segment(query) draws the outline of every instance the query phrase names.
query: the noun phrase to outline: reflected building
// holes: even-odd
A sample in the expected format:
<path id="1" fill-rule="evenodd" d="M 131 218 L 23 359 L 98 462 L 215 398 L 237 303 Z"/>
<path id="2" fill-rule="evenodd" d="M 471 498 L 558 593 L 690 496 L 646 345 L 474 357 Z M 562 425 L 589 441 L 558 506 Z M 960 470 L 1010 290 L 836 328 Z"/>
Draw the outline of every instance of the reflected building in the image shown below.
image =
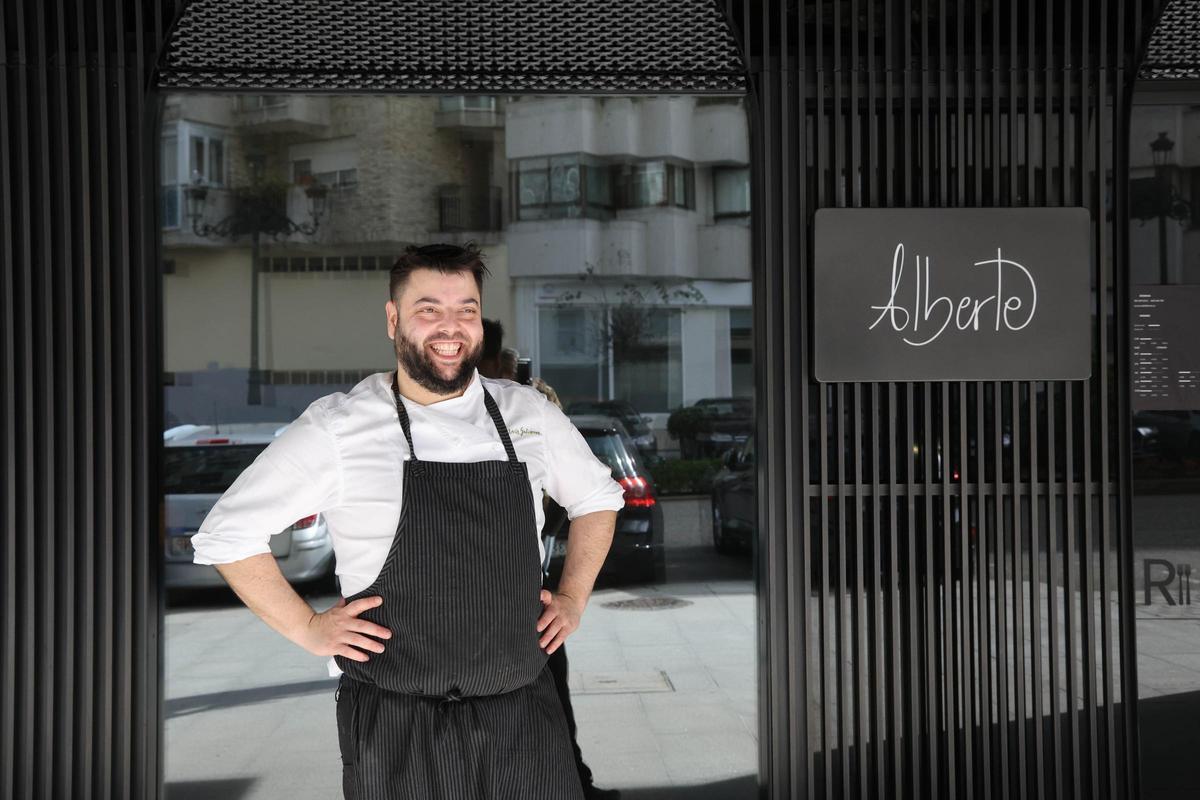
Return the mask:
<path id="1" fill-rule="evenodd" d="M 484 291 L 485 314 L 504 323 L 508 340 L 566 400 L 622 399 L 650 418 L 662 438 L 669 411 L 703 398 L 752 395 L 749 146 L 745 109 L 741 98 L 241 95 L 175 94 L 166 98 L 162 145 L 162 207 L 168 424 L 235 419 L 291 419 L 311 400 L 390 366 L 392 356 L 381 315 L 391 261 L 409 244 L 439 240 L 480 244 L 493 274 Z M 259 256 L 259 353 L 263 406 L 237 405 L 250 367 L 250 237 L 197 236 L 188 202 L 188 185 L 208 187 L 203 217 L 209 223 L 236 212 L 238 191 L 255 179 L 248 166 L 252 157 L 264 160 L 261 182 L 278 189 L 282 210 L 297 223 L 310 216 L 305 190 L 317 183 L 326 189 L 325 208 L 314 235 L 263 236 Z M 224 323 L 211 325 L 216 309 Z"/>
<path id="2" fill-rule="evenodd" d="M 506 235 L 518 324 L 518 345 L 531 356 L 535 367 L 567 401 L 598 398 L 627 400 L 665 428 L 666 412 L 701 399 L 752 394 L 750 358 L 750 179 L 746 115 L 740 99 L 681 97 L 629 98 L 517 98 L 506 109 L 511 219 Z"/>

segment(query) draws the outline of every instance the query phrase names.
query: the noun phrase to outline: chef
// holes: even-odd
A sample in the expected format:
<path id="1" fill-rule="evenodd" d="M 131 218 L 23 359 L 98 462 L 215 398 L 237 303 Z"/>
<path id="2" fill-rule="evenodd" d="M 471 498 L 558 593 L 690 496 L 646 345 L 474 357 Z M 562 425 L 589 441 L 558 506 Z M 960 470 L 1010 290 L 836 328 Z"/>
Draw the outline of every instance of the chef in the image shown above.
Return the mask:
<path id="1" fill-rule="evenodd" d="M 395 344 L 397 370 L 372 375 L 351 390 L 318 399 L 243 472 L 213 508 L 193 540 L 197 563 L 215 565 L 241 599 L 274 629 L 316 655 L 332 656 L 331 673 L 341 672 L 336 713 L 347 800 L 414 798 L 573 800 L 583 798 L 562 710 L 545 661 L 577 628 L 612 539 L 616 513 L 623 505 L 623 491 L 565 416 L 534 389 L 507 381 L 481 378 L 476 369 L 482 346 L 481 290 L 486 268 L 474 246 L 430 245 L 409 248 L 392 268 L 386 313 L 388 334 Z M 316 612 L 286 582 L 270 553 L 268 537 L 296 519 L 322 513 L 331 532 L 343 597 L 327 611 Z M 541 589 L 542 490 L 565 508 L 571 521 L 568 550 L 557 593 Z"/>

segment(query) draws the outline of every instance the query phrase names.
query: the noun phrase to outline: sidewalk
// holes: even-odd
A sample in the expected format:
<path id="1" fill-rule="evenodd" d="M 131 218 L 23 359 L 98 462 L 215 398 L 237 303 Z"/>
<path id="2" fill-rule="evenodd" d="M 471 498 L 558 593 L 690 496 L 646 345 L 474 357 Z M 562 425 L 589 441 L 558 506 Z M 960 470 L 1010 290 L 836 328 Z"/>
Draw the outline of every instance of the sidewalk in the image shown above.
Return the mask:
<path id="1" fill-rule="evenodd" d="M 632 800 L 685 797 L 734 798 L 754 796 L 757 767 L 755 596 L 746 561 L 717 557 L 700 549 L 684 551 L 668 564 L 668 582 L 655 587 L 597 590 L 582 625 L 568 646 L 580 745 L 599 785 L 621 787 Z M 205 597 L 168 610 L 166 621 L 166 781 L 169 800 L 220 797 L 232 800 L 340 799 L 341 766 L 334 725 L 333 680 L 326 677 L 324 659 L 311 657 L 274 633 L 229 595 Z M 333 597 L 309 598 L 318 609 L 332 604 Z"/>

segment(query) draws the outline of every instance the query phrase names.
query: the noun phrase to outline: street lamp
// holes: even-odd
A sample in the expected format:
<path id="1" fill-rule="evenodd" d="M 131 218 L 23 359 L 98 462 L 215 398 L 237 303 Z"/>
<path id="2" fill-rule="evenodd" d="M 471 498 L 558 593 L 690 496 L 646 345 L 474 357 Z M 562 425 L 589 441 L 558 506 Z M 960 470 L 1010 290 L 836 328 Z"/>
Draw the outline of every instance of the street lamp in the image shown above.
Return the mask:
<path id="1" fill-rule="evenodd" d="M 250 359 L 247 401 L 249 405 L 261 405 L 259 354 L 258 296 L 260 237 L 266 235 L 276 239 L 294 234 L 314 235 L 326 210 L 328 189 L 317 181 L 310 182 L 305 188 L 308 205 L 309 221 L 298 223 L 288 218 L 286 211 L 287 184 L 265 182 L 263 178 L 265 159 L 262 155 L 253 154 L 245 158 L 250 171 L 250 183 L 229 190 L 233 201 L 232 212 L 215 223 L 205 221 L 209 189 L 201 176 L 196 175 L 185 191 L 186 212 L 191 221 L 193 231 L 197 236 L 235 239 L 247 234 L 251 240 L 251 286 Z"/>
<path id="2" fill-rule="evenodd" d="M 1187 219 L 1190 213 L 1189 205 L 1175 194 L 1174 189 L 1169 177 L 1170 156 L 1175 144 L 1165 131 L 1161 131 L 1155 140 L 1150 143 L 1157 187 L 1155 194 L 1159 236 L 1159 260 L 1160 284 L 1169 284 L 1166 233 L 1166 219 L 1170 217 L 1182 222 Z"/>

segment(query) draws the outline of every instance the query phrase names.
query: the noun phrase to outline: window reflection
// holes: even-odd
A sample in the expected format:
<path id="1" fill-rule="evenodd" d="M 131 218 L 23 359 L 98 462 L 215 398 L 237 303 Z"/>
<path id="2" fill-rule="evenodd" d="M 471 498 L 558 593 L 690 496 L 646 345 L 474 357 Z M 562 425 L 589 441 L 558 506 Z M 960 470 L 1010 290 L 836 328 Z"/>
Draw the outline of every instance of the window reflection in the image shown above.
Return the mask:
<path id="1" fill-rule="evenodd" d="M 756 538 L 748 136 L 740 98 L 243 95 L 186 94 L 166 98 L 161 143 L 165 398 L 167 424 L 164 559 L 175 588 L 191 570 L 189 537 L 208 508 L 276 434 L 318 397 L 344 390 L 396 364 L 381 318 L 389 267 L 408 243 L 477 241 L 493 274 L 484 286 L 484 315 L 503 324 L 505 345 L 559 396 L 570 419 L 626 492 L 615 541 L 582 630 L 570 643 L 575 709 L 584 756 L 602 786 L 699 786 L 757 772 L 753 551 Z M 323 678 L 323 666 L 285 645 L 266 653 L 264 631 L 231 598 L 172 594 L 182 613 L 168 618 L 168 676 L 179 676 L 173 695 L 199 670 L 186 666 L 198 648 L 218 645 L 310 682 Z M 317 509 L 272 538 L 272 551 L 295 586 L 317 606 L 333 602 L 330 554 L 337 536 Z M 203 739 L 227 738 L 237 694 L 228 705 L 193 715 L 186 727 L 169 719 L 168 775 L 174 780 L 193 778 L 187 754 Z M 302 708 L 322 709 L 323 694 L 264 701 L 263 708 L 287 708 L 263 739 L 304 741 L 314 735 Z M 266 791 L 299 774 L 315 786 L 337 775 L 285 756 L 253 766 Z M 262 670 L 247 670 L 224 681 L 231 691 L 266 691 Z M 247 217 L 249 188 L 273 200 L 270 225 Z M 561 569 L 568 528 L 546 541 L 551 573 Z M 694 735 L 720 741 L 721 759 L 694 759 Z M 654 613 L 626 610 L 657 598 L 671 602 Z M 700 706 L 712 710 L 682 729 L 676 723 Z M 322 189 L 320 223 L 313 226 L 314 186 Z M 203 224 L 237 218 L 237 223 L 202 235 Z M 204 189 L 201 211 L 188 205 Z M 238 716 L 240 730 L 260 721 Z"/>
<path id="2" fill-rule="evenodd" d="M 1200 508 L 1200 355 L 1195 346 L 1200 337 L 1195 311 L 1200 295 L 1200 235 L 1195 208 L 1200 205 L 1196 137 L 1186 134 L 1195 127 L 1196 92 L 1167 82 L 1156 82 L 1154 103 L 1134 104 L 1130 120 L 1129 151 L 1130 178 L 1128 230 L 1131 280 L 1132 410 L 1130 445 L 1134 495 L 1132 504 L 1138 695 L 1142 753 L 1142 796 L 1148 800 L 1194 794 L 1200 790 L 1200 769 L 1178 762 L 1178 744 L 1192 729 L 1190 721 L 1200 714 L 1200 591 L 1195 579 L 1200 576 L 1200 540 L 1193 522 Z"/>

